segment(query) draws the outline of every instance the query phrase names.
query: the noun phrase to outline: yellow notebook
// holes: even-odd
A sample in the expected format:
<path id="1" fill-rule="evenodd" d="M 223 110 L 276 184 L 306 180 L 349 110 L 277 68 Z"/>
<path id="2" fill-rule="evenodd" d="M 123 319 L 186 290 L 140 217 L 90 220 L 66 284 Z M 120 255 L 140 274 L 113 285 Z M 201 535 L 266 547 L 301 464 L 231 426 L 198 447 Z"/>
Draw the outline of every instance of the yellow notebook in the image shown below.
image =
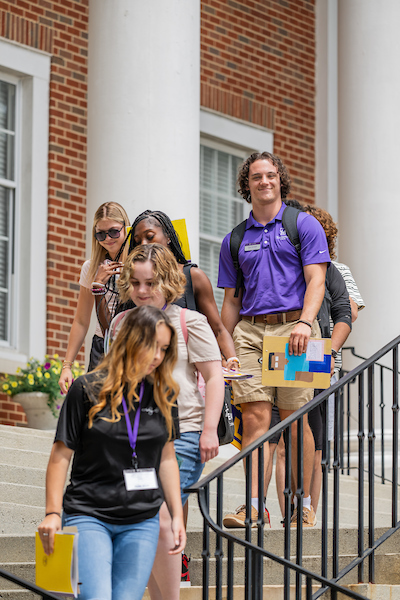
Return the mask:
<path id="1" fill-rule="evenodd" d="M 35 542 L 36 550 L 36 585 L 48 591 L 70 595 L 76 598 L 78 595 L 78 573 L 77 550 L 78 533 L 70 530 L 75 528 L 68 528 L 55 534 L 54 552 L 50 555 L 45 554 L 43 548 L 38 532 L 36 532 L 36 538 Z"/>

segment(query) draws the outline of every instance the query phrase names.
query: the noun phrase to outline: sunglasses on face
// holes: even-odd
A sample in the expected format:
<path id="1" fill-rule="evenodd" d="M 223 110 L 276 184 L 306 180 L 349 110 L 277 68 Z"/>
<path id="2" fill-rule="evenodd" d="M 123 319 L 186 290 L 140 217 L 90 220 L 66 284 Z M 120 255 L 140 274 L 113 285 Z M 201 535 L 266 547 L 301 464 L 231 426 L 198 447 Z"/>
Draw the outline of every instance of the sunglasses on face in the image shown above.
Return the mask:
<path id="1" fill-rule="evenodd" d="M 116 239 L 120 237 L 120 233 L 124 227 L 123 225 L 120 229 L 112 228 L 106 231 L 96 231 L 95 233 L 95 237 L 97 241 L 101 242 L 106 240 L 107 234 L 110 238 L 115 239 Z"/>

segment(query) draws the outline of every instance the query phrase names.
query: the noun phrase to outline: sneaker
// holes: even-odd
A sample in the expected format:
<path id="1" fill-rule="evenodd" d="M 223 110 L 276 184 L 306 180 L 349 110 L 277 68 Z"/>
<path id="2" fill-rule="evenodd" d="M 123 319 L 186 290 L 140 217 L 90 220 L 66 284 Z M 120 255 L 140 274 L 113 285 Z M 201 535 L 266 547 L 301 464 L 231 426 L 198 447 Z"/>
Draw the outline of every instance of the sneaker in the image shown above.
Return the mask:
<path id="1" fill-rule="evenodd" d="M 310 509 L 303 507 L 302 522 L 302 527 L 313 527 L 317 524 L 317 519 L 312 506 L 311 505 Z M 291 527 L 297 527 L 297 516 L 298 512 L 296 507 L 293 513 L 291 520 Z"/>
<path id="2" fill-rule="evenodd" d="M 188 563 L 190 562 L 190 558 L 184 553 L 182 553 L 182 561 L 181 580 L 180 587 L 187 587 L 191 586 L 190 577 L 188 567 Z"/>
<path id="3" fill-rule="evenodd" d="M 236 509 L 235 513 L 229 514 L 226 515 L 223 520 L 223 525 L 227 528 L 245 528 L 246 509 L 245 505 L 241 505 Z M 252 522 L 251 527 L 253 528 L 257 527 L 258 512 L 253 506 L 251 509 L 251 518 Z M 271 526 L 269 511 L 265 507 L 264 516 L 264 523 L 268 524 L 270 528 Z"/>

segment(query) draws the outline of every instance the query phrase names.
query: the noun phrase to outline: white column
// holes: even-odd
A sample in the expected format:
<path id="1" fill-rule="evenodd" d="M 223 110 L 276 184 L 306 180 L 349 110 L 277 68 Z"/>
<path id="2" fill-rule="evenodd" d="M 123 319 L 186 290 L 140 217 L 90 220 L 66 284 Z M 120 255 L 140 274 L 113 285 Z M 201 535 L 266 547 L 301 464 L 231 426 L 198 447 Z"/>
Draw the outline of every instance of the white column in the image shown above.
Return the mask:
<path id="1" fill-rule="evenodd" d="M 103 202 L 115 200 L 124 206 L 132 220 L 145 209 L 162 210 L 173 219 L 186 218 L 193 259 L 198 257 L 199 169 L 200 37 L 200 0 L 155 0 L 147 1 L 117 0 L 90 0 L 89 8 L 88 139 L 88 229 L 90 230 L 94 211 Z"/>
<path id="2" fill-rule="evenodd" d="M 91 231 L 94 212 L 101 203 L 113 200 L 124 206 L 132 222 L 137 215 L 147 209 L 165 211 L 171 219 L 186 218 L 192 259 L 198 260 L 199 246 L 198 216 L 199 212 L 200 77 L 200 0 L 89 0 L 88 121 L 87 211 L 87 255 L 90 255 Z M 86 341 L 87 359 L 95 321 L 94 317 Z"/>
<path id="3" fill-rule="evenodd" d="M 337 23 L 337 0 L 317 0 L 316 5 L 316 134 L 315 145 L 316 151 L 315 196 L 316 204 L 330 213 L 336 222 L 338 218 L 338 182 L 337 178 L 338 164 L 338 141 L 337 137 L 338 129 L 338 111 L 337 60 L 338 46 Z"/>
<path id="4" fill-rule="evenodd" d="M 396 0 L 339 0 L 338 28 L 339 33 L 339 206 L 340 260 L 349 265 L 366 303 L 366 307 L 355 324 L 351 340 L 360 355 L 369 356 L 400 333 L 400 312 L 398 308 L 400 296 L 399 259 L 400 187 L 399 179 L 400 163 L 400 75 L 398 64 L 400 53 L 400 38 L 398 34 L 400 19 L 400 2 Z"/>

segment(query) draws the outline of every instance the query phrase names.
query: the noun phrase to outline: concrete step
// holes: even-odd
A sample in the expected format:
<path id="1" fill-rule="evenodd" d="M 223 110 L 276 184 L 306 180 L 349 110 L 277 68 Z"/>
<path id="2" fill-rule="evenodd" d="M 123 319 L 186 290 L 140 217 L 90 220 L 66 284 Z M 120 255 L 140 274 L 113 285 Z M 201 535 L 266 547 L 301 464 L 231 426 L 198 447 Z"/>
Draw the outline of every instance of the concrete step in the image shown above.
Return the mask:
<path id="1" fill-rule="evenodd" d="M 400 600 L 400 586 L 395 585 L 373 584 L 351 584 L 346 587 L 372 600 Z M 284 596 L 284 590 L 282 585 L 263 585 L 263 598 L 268 598 L 268 600 L 283 600 Z M 202 600 L 202 587 L 192 585 L 191 587 L 181 588 L 180 593 L 181 600 Z M 244 586 L 236 585 L 233 591 L 233 600 L 242 600 L 245 596 L 245 590 Z M 216 591 L 215 586 L 210 586 L 208 591 L 209 595 L 209 600 L 214 600 L 216 596 Z M 227 586 L 222 586 L 222 600 L 226 600 L 227 596 Z M 295 600 L 295 586 L 290 586 L 290 599 Z M 338 600 L 349 600 L 349 596 L 338 594 Z M 302 588 L 302 599 L 306 600 L 306 589 L 304 585 Z M 147 590 L 142 599 L 149 600 L 150 597 Z M 314 593 L 319 590 L 317 586 L 313 586 L 312 592 Z M 327 599 L 331 596 L 326 596 Z"/>
<path id="2" fill-rule="evenodd" d="M 1 568 L 13 575 L 21 578 L 28 582 L 35 583 L 35 563 L 33 562 L 24 563 L 12 562 L 4 562 L 1 564 Z M 21 590 L 20 586 L 14 583 L 3 578 L 0 582 L 0 587 L 5 590 Z"/>
<path id="3" fill-rule="evenodd" d="M 54 432 L 40 432 L 41 431 L 31 429 L 27 430 L 15 427 L 10 427 L 6 430 L 4 425 L 0 432 L 0 447 L 16 448 L 36 451 L 50 453 L 54 438 Z M 51 435 L 40 435 L 43 433 L 47 434 L 51 433 Z"/>
<path id="4" fill-rule="evenodd" d="M 38 526 L 43 519 L 44 513 L 44 506 L 36 507 L 25 505 L 17 505 L 14 503 L 0 502 L 0 534 L 13 534 L 32 535 L 36 530 Z"/>
<path id="5" fill-rule="evenodd" d="M 375 582 L 381 584 L 400 585 L 400 554 L 393 554 L 391 555 L 377 555 L 375 558 Z M 284 577 L 284 571 L 282 566 L 270 559 L 263 558 L 263 580 L 265 585 L 283 585 Z M 192 558 L 189 564 L 190 579 L 194 586 L 201 586 L 202 582 L 203 562 L 201 558 Z M 236 557 L 234 561 L 233 577 L 234 585 L 244 585 L 245 577 L 245 562 L 244 557 Z M 321 573 L 321 554 L 314 556 L 303 556 L 303 567 L 315 573 Z M 358 576 L 357 569 L 354 569 L 342 579 L 341 585 L 358 583 Z M 210 557 L 209 566 L 209 585 L 215 585 L 215 559 Z M 342 555 L 339 559 L 339 570 L 345 567 L 357 555 L 350 554 L 346 555 Z M 222 580 L 225 585 L 227 579 L 227 562 L 224 557 L 222 568 Z M 332 559 L 328 559 L 328 577 L 332 575 Z M 364 568 L 365 576 L 368 577 L 368 564 L 367 561 Z M 295 576 L 293 572 L 291 575 L 291 584 L 295 584 Z"/>
<path id="6" fill-rule="evenodd" d="M 14 466 L 6 464 L 0 464 L 0 481 L 5 483 L 44 487 L 45 483 L 46 469 L 42 468 L 42 469 L 31 467 Z"/>
<path id="7" fill-rule="evenodd" d="M 355 528 L 358 524 L 358 480 L 355 476 L 340 475 L 339 522 L 340 528 Z M 234 512 L 236 508 L 245 503 L 245 479 L 242 463 L 237 463 L 223 476 L 223 514 Z M 375 527 L 391 527 L 391 499 L 392 489 L 390 484 L 381 484 L 379 479 L 375 479 L 374 491 L 375 509 Z M 276 491 L 274 470 L 270 485 L 266 503 L 270 513 L 272 529 L 282 529 L 281 519 L 282 519 Z M 193 493 L 189 498 L 189 528 L 193 531 L 202 531 L 202 517 L 198 507 L 197 498 Z M 328 526 L 333 527 L 333 490 L 334 476 L 332 470 L 328 475 Z M 207 474 L 224 463 L 230 455 L 222 454 L 205 465 L 203 475 Z M 216 520 L 216 485 L 214 481 L 210 487 L 210 515 Z M 364 488 L 364 515 L 365 523 L 368 523 L 368 481 L 366 476 Z M 317 528 L 321 528 L 321 499 L 317 512 Z M 399 499 L 398 509 L 400 513 L 400 497 Z M 226 452 L 225 447 L 221 450 Z"/>
<path id="8" fill-rule="evenodd" d="M 35 555 L 35 537 L 33 531 L 29 535 L 15 534 L 4 534 L 0 535 L 0 554 L 1 560 L 5 560 L 9 562 L 30 562 L 34 561 Z"/>
<path id="9" fill-rule="evenodd" d="M 358 529 L 340 529 L 338 542 L 339 555 L 358 554 Z M 322 546 L 321 531 L 315 528 L 303 529 L 303 556 L 320 555 Z M 280 556 L 284 554 L 284 530 L 264 529 L 264 548 Z M 186 547 L 186 554 L 195 558 L 201 558 L 203 547 L 203 533 L 198 531 L 188 531 L 188 539 Z M 400 552 L 400 530 L 378 547 L 374 554 L 395 554 Z M 215 550 L 216 534 L 210 530 L 210 536 L 209 551 L 212 556 Z M 291 554 L 295 557 L 296 549 L 296 529 L 291 531 Z M 245 530 L 231 529 L 230 532 L 238 538 L 245 540 Z M 333 541 L 333 533 L 331 528 L 328 532 L 328 552 L 332 553 Z M 245 552 L 243 546 L 236 543 L 235 556 L 243 557 Z M 376 540 L 387 530 L 378 527 L 375 531 Z M 364 547 L 368 547 L 368 528 L 364 528 Z M 257 545 L 257 529 L 252 529 L 252 543 Z M 227 542 L 224 538 L 222 546 L 223 553 L 227 556 Z"/>
<path id="10" fill-rule="evenodd" d="M 49 457 L 49 452 L 39 452 L 39 451 L 19 449 L 5 446 L 0 446 L 0 464 L 6 464 L 14 466 L 28 467 L 46 469 Z"/>
<path id="11" fill-rule="evenodd" d="M 3 502 L 11 503 L 15 503 L 43 508 L 45 504 L 45 488 L 42 486 L 34 486 L 22 484 L 4 483 L 0 482 L 0 496 Z"/>
<path id="12" fill-rule="evenodd" d="M 38 600 L 39 596 L 28 590 L 18 589 L 12 590 L 2 589 L 1 583 L 2 583 L 0 578 L 0 598 L 3 600 Z"/>

